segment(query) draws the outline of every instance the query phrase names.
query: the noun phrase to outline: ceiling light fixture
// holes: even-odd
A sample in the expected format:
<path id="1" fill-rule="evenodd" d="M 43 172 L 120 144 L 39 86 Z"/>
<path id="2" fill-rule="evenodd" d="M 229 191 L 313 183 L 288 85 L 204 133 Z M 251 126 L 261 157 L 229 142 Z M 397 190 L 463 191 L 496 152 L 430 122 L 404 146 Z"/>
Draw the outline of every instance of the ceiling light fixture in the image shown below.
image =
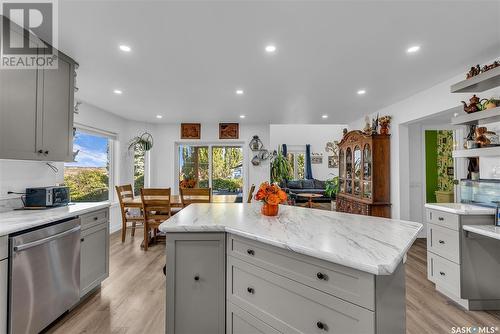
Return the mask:
<path id="1" fill-rule="evenodd" d="M 327 119 L 328 117 L 329 116 L 325 114 L 321 116 L 323 119 Z"/>
<path id="2" fill-rule="evenodd" d="M 118 95 L 120 95 L 124 92 L 123 91 L 119 89 L 115 89 L 113 92 Z"/>
<path id="3" fill-rule="evenodd" d="M 131 51 L 131 47 L 127 45 L 121 44 L 120 46 L 119 44 L 119 49 L 124 52 L 129 52 Z"/>
<path id="4" fill-rule="evenodd" d="M 161 115 L 156 115 L 157 120 L 158 119 L 162 119 L 164 117 Z"/>
<path id="5" fill-rule="evenodd" d="M 237 89 L 239 90 L 236 90 L 236 94 L 239 95 L 243 95 L 244 93 L 245 92 L 241 89 Z"/>
<path id="6" fill-rule="evenodd" d="M 366 92 L 366 90 L 362 89 L 361 89 L 357 91 L 357 94 L 360 95 L 364 95 Z"/>
<path id="7" fill-rule="evenodd" d="M 268 45 L 265 47 L 265 51 L 268 53 L 274 53 L 276 50 L 277 49 L 275 45 Z"/>
<path id="8" fill-rule="evenodd" d="M 243 115 L 238 116 L 242 119 L 243 119 L 247 116 Z"/>
<path id="9" fill-rule="evenodd" d="M 407 53 L 414 53 L 420 50 L 420 46 L 416 45 L 414 46 L 412 46 L 407 49 Z"/>

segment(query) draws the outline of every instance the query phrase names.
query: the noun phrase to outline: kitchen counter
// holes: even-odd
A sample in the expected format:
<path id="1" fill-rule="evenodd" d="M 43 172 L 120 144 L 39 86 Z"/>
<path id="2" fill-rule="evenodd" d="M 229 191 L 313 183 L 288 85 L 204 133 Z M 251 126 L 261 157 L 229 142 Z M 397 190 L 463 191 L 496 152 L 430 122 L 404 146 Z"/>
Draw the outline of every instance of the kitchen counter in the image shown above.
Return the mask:
<path id="1" fill-rule="evenodd" d="M 192 204 L 160 225 L 159 229 L 165 233 L 182 232 L 226 232 L 260 242 L 345 266 L 376 275 L 391 275 L 402 261 L 403 257 L 415 240 L 423 224 L 399 220 L 348 214 L 289 206 L 280 206 L 279 217 L 265 217 L 260 212 L 261 204 L 221 204 Z"/>
<path id="2" fill-rule="evenodd" d="M 464 215 L 495 215 L 496 211 L 495 208 L 492 208 L 475 205 L 458 203 L 427 203 L 424 207 L 431 209 L 438 210 L 455 214 Z"/>
<path id="3" fill-rule="evenodd" d="M 474 233 L 489 237 L 500 240 L 500 228 L 499 226 L 491 225 L 463 225 L 463 230 Z"/>
<path id="4" fill-rule="evenodd" d="M 110 206 L 109 202 L 88 202 L 86 203 L 73 203 L 67 206 L 53 208 L 42 210 L 17 210 L 4 212 L 0 213 L 0 236 L 2 236 L 21 231 L 31 228 L 44 225 L 56 221 L 80 215 L 101 209 L 106 208 Z"/>

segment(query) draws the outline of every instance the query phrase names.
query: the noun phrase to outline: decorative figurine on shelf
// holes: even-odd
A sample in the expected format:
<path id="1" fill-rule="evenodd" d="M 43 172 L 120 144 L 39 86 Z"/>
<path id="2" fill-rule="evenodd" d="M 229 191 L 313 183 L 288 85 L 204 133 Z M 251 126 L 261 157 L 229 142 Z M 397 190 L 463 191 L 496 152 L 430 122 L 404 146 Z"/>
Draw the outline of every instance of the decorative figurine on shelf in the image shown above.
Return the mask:
<path id="1" fill-rule="evenodd" d="M 377 134 L 378 130 L 379 122 L 379 116 L 378 113 L 376 119 L 373 119 L 372 122 L 372 126 L 371 128 L 372 134 Z"/>
<path id="2" fill-rule="evenodd" d="M 491 144 L 491 142 L 486 135 L 487 131 L 487 128 L 485 127 L 477 127 L 476 130 L 476 136 L 475 140 L 477 144 L 481 147 L 484 147 Z"/>
<path id="3" fill-rule="evenodd" d="M 465 137 L 464 148 L 466 149 L 470 149 L 477 148 L 477 144 L 475 140 L 476 126 L 477 125 L 467 125 L 467 136 Z"/>
<path id="4" fill-rule="evenodd" d="M 391 122 L 392 116 L 388 115 L 384 116 L 383 116 L 379 119 L 380 129 L 380 134 L 383 135 L 388 135 L 389 133 L 389 127 Z"/>
<path id="5" fill-rule="evenodd" d="M 490 70 L 495 68 L 499 66 L 500 66 L 500 61 L 494 61 L 492 64 L 488 65 L 484 65 L 481 69 L 481 73 L 483 73 Z"/>
<path id="6" fill-rule="evenodd" d="M 260 186 L 255 196 L 255 199 L 264 203 L 261 209 L 261 214 L 268 216 L 277 216 L 279 208 L 279 204 L 286 203 L 287 199 L 287 194 L 276 184 L 270 184 L 267 182 L 263 182 Z"/>
<path id="7" fill-rule="evenodd" d="M 476 112 L 480 110 L 480 98 L 478 97 L 474 94 L 470 99 L 469 102 L 469 106 L 465 101 L 461 101 L 461 102 L 464 106 L 464 111 L 469 114 L 472 113 Z"/>
<path id="8" fill-rule="evenodd" d="M 363 129 L 363 133 L 366 135 L 370 135 L 372 131 L 371 129 L 370 120 L 369 116 L 366 116 L 365 119 L 365 127 Z"/>
<path id="9" fill-rule="evenodd" d="M 471 67 L 469 71 L 466 76 L 466 79 L 469 79 L 481 73 L 481 68 L 479 64 L 478 64 L 475 66 Z"/>
<path id="10" fill-rule="evenodd" d="M 481 102 L 481 110 L 493 109 L 500 105 L 500 100 L 493 98 L 489 98 L 491 99 L 483 99 L 479 102 Z"/>

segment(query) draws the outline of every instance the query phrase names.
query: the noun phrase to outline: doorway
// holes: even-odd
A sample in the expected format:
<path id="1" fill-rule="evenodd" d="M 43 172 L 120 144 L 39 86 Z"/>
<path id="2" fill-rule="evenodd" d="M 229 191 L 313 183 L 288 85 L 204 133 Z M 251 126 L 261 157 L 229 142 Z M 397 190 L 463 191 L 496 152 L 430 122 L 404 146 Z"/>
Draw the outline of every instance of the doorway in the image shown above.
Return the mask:
<path id="1" fill-rule="evenodd" d="M 425 179 L 426 199 L 425 203 L 451 203 L 455 201 L 454 190 L 454 162 L 452 154 L 453 150 L 453 131 L 449 130 L 425 130 L 424 138 L 425 142 L 424 148 L 425 150 Z"/>

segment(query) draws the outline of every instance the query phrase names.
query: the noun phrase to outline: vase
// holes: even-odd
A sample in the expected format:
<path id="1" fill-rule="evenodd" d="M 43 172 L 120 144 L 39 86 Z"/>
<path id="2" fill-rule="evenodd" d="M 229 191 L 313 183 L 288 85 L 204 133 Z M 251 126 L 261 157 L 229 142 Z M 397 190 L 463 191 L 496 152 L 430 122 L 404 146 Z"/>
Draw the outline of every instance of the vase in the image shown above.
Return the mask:
<path id="1" fill-rule="evenodd" d="M 385 123 L 381 124 L 380 133 L 382 135 L 388 135 L 389 133 L 389 129 L 388 124 L 383 124 Z"/>
<path id="2" fill-rule="evenodd" d="M 266 203 L 263 203 L 261 210 L 261 213 L 266 216 L 277 216 L 279 208 L 279 206 Z"/>

